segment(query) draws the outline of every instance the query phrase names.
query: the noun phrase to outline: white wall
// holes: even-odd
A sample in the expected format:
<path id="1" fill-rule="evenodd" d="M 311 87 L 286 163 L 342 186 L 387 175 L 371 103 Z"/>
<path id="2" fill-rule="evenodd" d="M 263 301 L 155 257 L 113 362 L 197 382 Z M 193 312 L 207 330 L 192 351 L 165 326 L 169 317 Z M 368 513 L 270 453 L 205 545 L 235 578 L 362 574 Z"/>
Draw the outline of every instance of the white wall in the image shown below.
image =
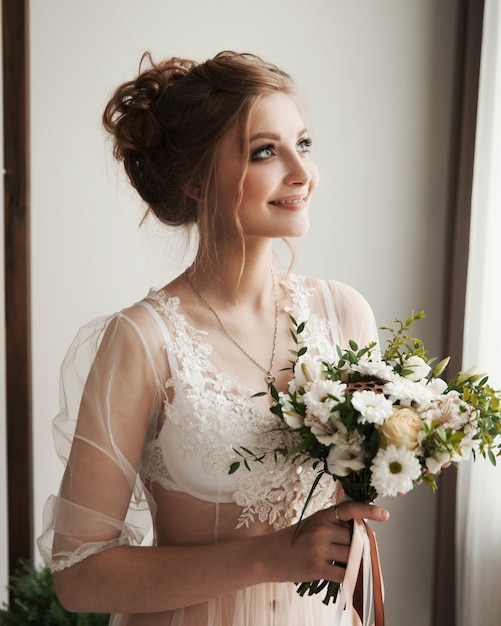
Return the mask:
<path id="1" fill-rule="evenodd" d="M 112 88 L 135 73 L 141 53 L 148 48 L 157 58 L 177 54 L 204 60 L 223 48 L 256 52 L 289 70 L 307 94 L 314 123 L 315 151 L 322 177 L 313 207 L 311 232 L 301 245 L 296 271 L 344 280 L 360 289 L 372 303 L 380 325 L 424 308 L 429 317 L 419 330 L 434 355 L 440 346 L 441 302 L 451 94 L 453 42 L 457 0 L 343 0 L 255 0 L 251 3 L 228 0 L 170 2 L 166 0 L 86 0 L 31 0 L 33 351 L 36 534 L 40 533 L 42 504 L 49 493 L 56 490 L 62 470 L 52 448 L 50 422 L 58 407 L 58 367 L 78 326 L 98 314 L 114 311 L 143 296 L 149 286 L 163 284 L 175 274 L 176 249 L 172 235 L 165 244 L 158 229 L 137 231 L 141 208 L 116 171 L 100 127 L 100 115 Z M 436 499 L 423 487 L 401 499 L 385 502 L 393 514 L 389 523 L 378 530 L 385 582 L 388 626 L 429 626 Z"/>

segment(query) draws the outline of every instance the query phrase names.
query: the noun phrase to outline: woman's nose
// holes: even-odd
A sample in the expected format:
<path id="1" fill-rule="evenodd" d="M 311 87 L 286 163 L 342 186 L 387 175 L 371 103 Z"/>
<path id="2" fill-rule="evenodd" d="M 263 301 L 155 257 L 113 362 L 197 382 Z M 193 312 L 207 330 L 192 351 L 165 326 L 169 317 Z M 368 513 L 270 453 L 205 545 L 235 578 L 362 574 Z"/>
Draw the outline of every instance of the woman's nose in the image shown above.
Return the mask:
<path id="1" fill-rule="evenodd" d="M 312 177 L 311 164 L 308 160 L 298 155 L 291 158 L 288 166 L 288 170 L 284 181 L 289 185 L 304 185 L 309 183 Z"/>

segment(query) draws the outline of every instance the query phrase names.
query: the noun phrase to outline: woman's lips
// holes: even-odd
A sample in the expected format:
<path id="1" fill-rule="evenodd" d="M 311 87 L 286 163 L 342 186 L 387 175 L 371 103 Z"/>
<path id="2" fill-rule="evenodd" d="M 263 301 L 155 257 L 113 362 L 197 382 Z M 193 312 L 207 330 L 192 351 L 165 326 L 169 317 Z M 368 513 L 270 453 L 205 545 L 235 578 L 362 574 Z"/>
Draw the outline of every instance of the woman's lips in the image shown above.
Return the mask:
<path id="1" fill-rule="evenodd" d="M 287 198 L 269 201 L 273 206 L 277 206 L 281 208 L 297 209 L 302 208 L 305 204 L 305 197 L 296 197 L 292 198 Z"/>

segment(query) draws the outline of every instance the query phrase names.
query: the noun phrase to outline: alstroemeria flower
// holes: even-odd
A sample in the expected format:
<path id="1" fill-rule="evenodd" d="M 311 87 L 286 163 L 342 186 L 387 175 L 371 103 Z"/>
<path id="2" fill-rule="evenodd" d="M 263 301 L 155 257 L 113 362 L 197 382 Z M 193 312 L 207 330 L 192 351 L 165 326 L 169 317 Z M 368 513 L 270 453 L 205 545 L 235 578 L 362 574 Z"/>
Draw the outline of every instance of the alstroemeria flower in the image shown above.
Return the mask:
<path id="1" fill-rule="evenodd" d="M 338 447 L 334 445 L 330 447 L 326 462 L 328 472 L 333 475 L 341 477 L 346 476 L 350 473 L 360 471 L 365 467 L 364 458 L 364 452 L 361 445 L 355 445 L 349 448 Z"/>
<path id="2" fill-rule="evenodd" d="M 298 389 L 303 388 L 308 384 L 315 381 L 324 380 L 325 378 L 323 374 L 323 366 L 320 360 L 303 358 L 298 361 L 295 366 L 293 379 L 289 382 L 288 389 L 289 393 L 291 394 Z"/>

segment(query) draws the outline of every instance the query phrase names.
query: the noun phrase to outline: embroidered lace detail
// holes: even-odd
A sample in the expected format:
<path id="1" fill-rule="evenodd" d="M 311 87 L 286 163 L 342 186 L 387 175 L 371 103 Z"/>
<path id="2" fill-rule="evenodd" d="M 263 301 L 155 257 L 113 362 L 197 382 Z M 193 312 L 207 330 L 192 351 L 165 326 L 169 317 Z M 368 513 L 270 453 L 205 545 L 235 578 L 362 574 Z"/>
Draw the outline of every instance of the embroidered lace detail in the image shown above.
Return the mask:
<path id="1" fill-rule="evenodd" d="M 177 357 L 178 368 L 166 383 L 166 388 L 173 390 L 172 401 L 165 404 L 165 418 L 181 432 L 183 457 L 188 460 L 198 458 L 207 475 L 224 477 L 225 483 L 230 482 L 230 498 L 242 508 L 237 527 L 248 526 L 256 521 L 266 522 L 278 529 L 297 521 L 318 472 L 306 463 L 301 466 L 294 466 L 268 451 L 287 446 L 289 436 L 280 429 L 280 419 L 257 403 L 252 391 L 225 373 L 217 371 L 210 359 L 212 346 L 203 342 L 206 332 L 193 328 L 179 310 L 179 299 L 159 292 L 150 295 L 158 304 L 158 310 L 164 314 L 172 327 L 170 351 Z M 323 354 L 332 341 L 328 341 L 329 326 L 316 316 L 309 316 L 308 303 L 309 291 L 302 280 L 295 277 L 287 283 L 292 305 L 287 309 L 299 320 L 309 320 L 307 327 L 313 325 L 306 340 L 312 343 L 312 348 Z M 149 477 L 168 489 L 179 490 L 168 473 L 158 442 L 153 453 Z M 308 507 L 308 514 L 331 503 L 335 485 L 331 476 L 324 476 L 317 487 Z M 257 453 L 267 452 L 259 463 L 250 457 L 247 461 L 252 471 L 248 471 L 243 465 L 229 477 L 228 472 L 232 462 L 243 460 L 236 450 L 244 454 L 242 447 Z"/>
<path id="2" fill-rule="evenodd" d="M 291 314 L 298 323 L 307 321 L 308 322 L 301 336 L 302 340 L 308 347 L 308 353 L 314 355 L 321 355 L 322 359 L 327 360 L 336 360 L 337 356 L 336 347 L 332 339 L 330 326 L 327 319 L 321 317 L 314 313 L 310 312 L 309 301 L 311 294 L 313 290 L 307 288 L 304 282 L 304 277 L 294 275 L 290 275 L 287 280 L 286 287 L 292 304 L 284 309 Z"/>
<path id="3" fill-rule="evenodd" d="M 178 491 L 179 489 L 175 482 L 173 481 L 168 472 L 164 462 L 162 452 L 157 441 L 154 446 L 149 468 L 148 473 L 148 479 L 152 482 L 156 482 L 162 486 L 166 490 Z"/>

